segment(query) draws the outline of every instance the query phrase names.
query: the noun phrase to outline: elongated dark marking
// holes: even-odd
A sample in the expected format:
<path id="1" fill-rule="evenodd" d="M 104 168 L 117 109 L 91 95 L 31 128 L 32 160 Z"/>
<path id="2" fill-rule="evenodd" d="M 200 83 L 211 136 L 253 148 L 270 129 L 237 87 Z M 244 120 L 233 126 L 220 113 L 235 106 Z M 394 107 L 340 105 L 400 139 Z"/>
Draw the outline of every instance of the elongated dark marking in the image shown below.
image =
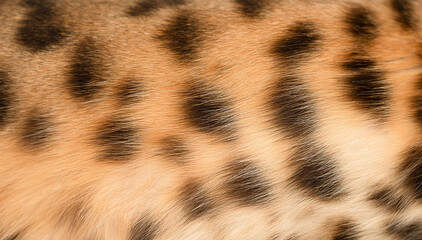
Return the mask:
<path id="1" fill-rule="evenodd" d="M 176 137 L 168 137 L 164 139 L 163 138 L 162 145 L 162 150 L 161 148 L 162 155 L 180 164 L 186 163 L 187 159 L 187 154 L 188 156 L 189 151 L 186 146 L 182 140 Z"/>
<path id="2" fill-rule="evenodd" d="M 347 60 L 342 63 L 343 70 L 344 69 L 349 71 L 358 72 L 363 71 L 370 70 L 375 68 L 375 61 L 367 57 L 361 55 L 357 53 L 354 53 L 347 57 Z"/>
<path id="3" fill-rule="evenodd" d="M 357 240 L 358 238 L 358 233 L 356 230 L 356 225 L 349 221 L 345 220 L 346 221 L 342 221 L 337 227 L 334 234 L 333 240 Z"/>
<path id="4" fill-rule="evenodd" d="M 241 13 L 245 16 L 249 18 L 255 18 L 259 16 L 262 12 L 267 2 L 267 0 L 235 0 L 235 2 L 238 6 Z"/>
<path id="5" fill-rule="evenodd" d="M 157 10 L 168 7 L 174 7 L 176 6 L 185 4 L 185 0 L 143 0 L 138 2 L 137 3 L 137 4 L 129 9 L 128 12 L 129 15 L 134 17 L 143 16 L 150 16 Z"/>
<path id="6" fill-rule="evenodd" d="M 54 1 L 44 0 L 25 0 L 26 5 L 31 8 L 25 18 L 21 22 L 17 32 L 16 38 L 18 42 L 28 48 L 29 51 L 34 52 L 44 51 L 55 45 L 59 45 L 68 35 L 68 31 L 64 26 L 63 20 L 55 7 Z"/>
<path id="7" fill-rule="evenodd" d="M 394 190 L 385 188 L 377 191 L 370 195 L 369 200 L 370 200 L 376 203 L 377 205 L 386 209 L 393 212 L 397 212 L 400 211 L 406 207 L 406 201 L 404 197 L 393 192 L 393 191 Z"/>
<path id="8" fill-rule="evenodd" d="M 301 137 L 306 136 L 315 130 L 315 124 L 316 122 L 314 102 L 309 91 L 307 89 L 305 84 L 301 82 L 299 78 L 294 76 L 285 76 L 274 85 L 273 92 L 270 99 L 270 106 L 274 111 L 273 120 L 277 126 L 283 130 L 287 137 Z"/>
<path id="9" fill-rule="evenodd" d="M 406 186 L 413 191 L 417 199 L 422 199 L 422 146 L 415 146 L 409 150 L 406 154 L 405 159 L 401 166 L 401 172 L 404 176 Z"/>
<path id="10" fill-rule="evenodd" d="M 388 88 L 383 77 L 382 73 L 376 70 L 363 70 L 355 73 L 345 79 L 345 89 L 347 92 L 347 96 L 349 100 L 357 104 L 359 108 L 365 109 L 370 111 L 380 116 L 385 116 L 388 111 L 388 104 L 390 97 L 389 98 Z"/>
<path id="11" fill-rule="evenodd" d="M 0 70 L 0 127 L 4 126 L 10 117 L 11 108 L 12 104 L 12 96 L 10 86 L 10 79 L 8 73 L 4 71 Z"/>
<path id="12" fill-rule="evenodd" d="M 290 161 L 296 169 L 295 173 L 291 177 L 290 179 L 295 186 L 303 190 L 313 197 L 316 197 L 324 201 L 335 200 L 344 194 L 342 187 L 342 179 L 339 177 L 337 168 L 334 160 L 332 156 L 324 150 L 316 147 L 310 144 L 304 144 L 297 148 L 293 155 L 290 157 Z"/>
<path id="13" fill-rule="evenodd" d="M 181 196 L 182 202 L 184 206 L 188 216 L 191 219 L 195 219 L 205 215 L 211 211 L 214 207 L 214 204 L 210 197 L 208 192 L 196 182 L 192 181 L 184 185 L 181 191 Z"/>
<path id="14" fill-rule="evenodd" d="M 135 103 L 143 96 L 143 85 L 141 81 L 137 80 L 129 80 L 125 82 L 119 87 L 117 94 L 117 97 L 121 103 L 126 104 L 124 105 Z"/>
<path id="15" fill-rule="evenodd" d="M 408 30 L 412 30 L 417 28 L 418 23 L 418 19 L 414 9 L 413 2 L 410 0 L 391 0 L 391 6 L 394 11 L 396 15 L 395 20 L 401 25 L 403 29 Z"/>
<path id="16" fill-rule="evenodd" d="M 70 71 L 69 73 L 70 77 L 69 81 L 71 93 L 74 96 L 85 101 L 92 100 L 101 88 L 101 84 L 104 80 L 102 73 L 105 70 L 101 63 L 101 60 L 99 56 L 99 51 L 90 37 L 80 42 L 76 49 L 76 51 L 71 62 Z"/>
<path id="17" fill-rule="evenodd" d="M 276 42 L 272 49 L 272 53 L 277 57 L 277 59 L 283 63 L 287 63 L 291 64 L 295 61 L 300 60 L 307 54 L 314 52 L 316 49 L 318 41 L 321 39 L 320 35 L 316 32 L 314 24 L 307 22 L 299 22 L 288 29 L 285 37 Z"/>
<path id="18" fill-rule="evenodd" d="M 198 21 L 187 11 L 183 11 L 170 20 L 169 24 L 166 29 L 162 31 L 161 35 L 159 37 L 165 44 L 176 56 L 181 62 L 189 62 L 197 58 L 199 53 L 199 49 L 202 43 L 202 31 L 199 27 L 200 25 Z"/>
<path id="19" fill-rule="evenodd" d="M 235 122 L 234 113 L 230 101 L 223 92 L 217 90 L 199 82 L 192 84 L 184 94 L 183 98 L 186 99 L 184 106 L 184 110 L 189 121 L 195 126 L 205 133 L 217 133 L 226 136 L 232 136 L 235 130 L 234 127 Z"/>
<path id="20" fill-rule="evenodd" d="M 144 217 L 140 219 L 132 226 L 130 233 L 129 239 L 132 240 L 152 240 L 156 238 L 159 232 L 159 227 L 158 223 L 148 218 Z"/>
<path id="21" fill-rule="evenodd" d="M 246 159 L 240 158 L 230 163 L 226 168 L 227 174 L 225 184 L 227 191 L 228 196 L 233 199 L 244 205 L 260 205 L 266 203 L 272 199 L 272 195 L 270 191 L 270 186 L 269 182 L 265 179 L 260 169 L 255 166 L 251 161 Z"/>
<path id="22" fill-rule="evenodd" d="M 53 124 L 50 117 L 49 117 L 37 110 L 32 110 L 27 118 L 24 122 L 22 128 L 22 141 L 25 145 L 35 147 L 40 147 L 46 144 L 48 140 L 52 137 L 53 131 Z"/>
<path id="23" fill-rule="evenodd" d="M 387 233 L 392 234 L 404 240 L 422 240 L 422 225 L 419 223 L 413 223 L 409 224 L 397 222 L 393 222 L 387 225 Z"/>
<path id="24" fill-rule="evenodd" d="M 354 7 L 349 9 L 345 17 L 346 30 L 352 36 L 358 40 L 363 41 L 370 41 L 374 39 L 377 35 L 377 29 L 378 25 L 375 16 L 375 14 L 368 9 L 359 5 L 358 7 Z"/>
<path id="25" fill-rule="evenodd" d="M 137 153 L 139 149 L 140 133 L 137 127 L 128 121 L 121 119 L 115 118 L 108 121 L 98 129 L 98 137 L 96 138 L 97 144 L 103 147 L 101 158 L 104 160 L 119 161 L 123 161 L 128 160 Z"/>

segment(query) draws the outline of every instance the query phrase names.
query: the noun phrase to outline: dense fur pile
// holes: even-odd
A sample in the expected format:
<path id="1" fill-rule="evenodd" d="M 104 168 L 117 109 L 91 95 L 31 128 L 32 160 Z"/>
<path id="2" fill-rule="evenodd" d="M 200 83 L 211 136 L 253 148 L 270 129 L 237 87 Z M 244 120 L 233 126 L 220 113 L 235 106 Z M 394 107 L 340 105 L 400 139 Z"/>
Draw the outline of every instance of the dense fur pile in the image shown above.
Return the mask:
<path id="1" fill-rule="evenodd" d="M 0 240 L 7 240 L 128 240 L 209 239 L 234 240 L 391 239 L 422 240 L 422 0 L 53 0 L 0 0 Z"/>

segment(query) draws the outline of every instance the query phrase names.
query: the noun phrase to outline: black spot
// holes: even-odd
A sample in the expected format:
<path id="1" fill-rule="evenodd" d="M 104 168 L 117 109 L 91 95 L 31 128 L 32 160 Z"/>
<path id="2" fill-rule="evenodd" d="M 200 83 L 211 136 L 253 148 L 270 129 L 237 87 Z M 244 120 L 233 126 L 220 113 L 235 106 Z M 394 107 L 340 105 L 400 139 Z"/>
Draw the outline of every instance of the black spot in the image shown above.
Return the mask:
<path id="1" fill-rule="evenodd" d="M 149 219 L 144 217 L 139 220 L 132 226 L 129 239 L 132 240 L 153 240 L 158 234 L 159 228 L 158 223 L 155 222 Z"/>
<path id="2" fill-rule="evenodd" d="M 10 87 L 10 79 L 8 73 L 4 71 L 0 70 L 0 127 L 5 125 L 5 124 L 8 120 L 10 117 L 11 107 L 12 103 L 12 99 Z"/>
<path id="3" fill-rule="evenodd" d="M 364 71 L 359 71 L 352 74 L 345 79 L 345 90 L 347 91 L 348 99 L 353 102 L 357 104 L 359 108 L 369 110 L 379 116 L 384 116 L 387 114 L 388 106 L 388 102 L 389 98 L 388 89 L 383 77 L 382 73 L 376 70 L 362 70 Z"/>
<path id="4" fill-rule="evenodd" d="M 251 18 L 255 18 L 259 16 L 262 12 L 267 0 L 235 0 L 236 3 L 239 7 L 239 9 L 244 16 Z"/>
<path id="5" fill-rule="evenodd" d="M 149 16 L 155 11 L 162 8 L 170 7 L 174 7 L 176 6 L 185 4 L 185 0 L 144 0 L 137 2 L 137 4 L 129 9 L 128 13 L 129 15 L 134 17 L 141 16 Z"/>
<path id="6" fill-rule="evenodd" d="M 195 126 L 205 133 L 217 133 L 226 136 L 232 136 L 234 133 L 234 114 L 229 100 L 223 92 L 214 89 L 204 84 L 198 82 L 191 85 L 185 93 L 183 97 L 186 101 L 184 105 L 184 110 L 189 121 Z"/>
<path id="7" fill-rule="evenodd" d="M 395 212 L 399 211 L 406 207 L 406 201 L 404 197 L 397 194 L 392 191 L 394 190 L 388 189 L 382 189 L 377 191 L 370 195 L 369 200 L 373 201 L 379 206 L 387 209 L 388 210 Z"/>
<path id="8" fill-rule="evenodd" d="M 350 55 L 346 61 L 342 63 L 343 70 L 344 69 L 349 71 L 358 72 L 373 69 L 374 69 L 375 65 L 375 63 L 372 59 L 366 58 L 368 57 L 358 56 L 360 55 L 355 53 Z"/>
<path id="9" fill-rule="evenodd" d="M 70 79 L 69 79 L 71 94 L 76 97 L 86 101 L 91 100 L 98 92 L 101 88 L 100 83 L 104 81 L 102 74 L 104 68 L 101 63 L 101 60 L 99 56 L 99 51 L 95 45 L 92 39 L 88 38 L 78 44 L 75 53 L 71 62 L 70 71 Z"/>
<path id="10" fill-rule="evenodd" d="M 357 104 L 359 108 L 369 110 L 379 116 L 385 116 L 388 109 L 388 101 L 389 99 L 388 88 L 385 82 L 383 75 L 376 67 L 375 61 L 361 54 L 353 53 L 341 65 L 344 70 L 350 71 L 344 82 L 348 100 L 352 101 Z"/>
<path id="11" fill-rule="evenodd" d="M 345 17 L 345 22 L 347 26 L 347 32 L 351 34 L 355 38 L 359 40 L 365 41 L 369 41 L 374 39 L 377 35 L 377 24 L 374 13 L 368 9 L 361 6 L 350 8 Z"/>
<path id="12" fill-rule="evenodd" d="M 227 178 L 225 182 L 225 186 L 229 197 L 237 201 L 241 204 L 248 205 L 258 205 L 263 204 L 271 200 L 272 196 L 270 192 L 270 185 L 268 181 L 264 177 L 262 173 L 251 161 L 244 159 L 240 158 L 235 161 L 231 162 L 226 168 L 227 172 Z"/>
<path id="13" fill-rule="evenodd" d="M 397 222 L 392 222 L 394 223 L 389 223 L 387 226 L 387 233 L 395 235 L 401 239 L 406 240 L 422 240 L 422 225 L 418 223 L 414 223 L 408 224 Z"/>
<path id="14" fill-rule="evenodd" d="M 22 20 L 18 29 L 16 38 L 20 43 L 26 47 L 32 52 L 37 52 L 45 50 L 52 46 L 60 44 L 68 35 L 68 31 L 64 26 L 63 21 L 55 7 L 54 1 L 44 0 L 26 0 L 25 3 L 30 9 L 26 17 Z"/>
<path id="15" fill-rule="evenodd" d="M 333 158 L 329 153 L 310 144 L 303 144 L 297 148 L 293 155 L 289 158 L 292 164 L 297 169 L 290 179 L 295 186 L 304 190 L 313 197 L 317 197 L 322 200 L 326 201 L 331 200 L 336 200 L 344 193 L 341 188 L 342 182 L 341 178 L 338 175 L 338 171 Z"/>
<path id="16" fill-rule="evenodd" d="M 273 120 L 277 126 L 281 128 L 287 135 L 287 137 L 301 137 L 309 135 L 313 131 L 315 130 L 315 112 L 314 101 L 311 96 L 304 83 L 302 83 L 298 77 L 292 76 L 286 76 L 278 81 L 275 86 L 270 100 L 270 106 L 274 111 Z"/>
<path id="17" fill-rule="evenodd" d="M 188 151 L 187 147 L 183 142 L 182 140 L 176 137 L 168 137 L 164 139 L 163 138 L 162 145 L 162 150 L 161 148 L 162 155 L 170 159 L 175 161 L 177 163 L 182 164 L 186 162 L 187 160 L 187 155 L 189 151 Z"/>
<path id="18" fill-rule="evenodd" d="M 102 154 L 101 158 L 105 160 L 120 161 L 124 161 L 129 159 L 133 156 L 138 152 L 139 142 L 139 132 L 138 128 L 128 121 L 121 119 L 114 118 L 108 121 L 100 128 L 98 132 L 97 143 L 104 148 Z"/>
<path id="19" fill-rule="evenodd" d="M 413 191 L 417 199 L 422 199 L 422 146 L 415 146 L 406 153 L 406 157 L 404 161 L 401 166 L 401 172 L 404 174 L 406 186 Z"/>
<path id="20" fill-rule="evenodd" d="M 53 125 L 50 117 L 49 117 L 37 110 L 32 110 L 29 114 L 25 120 L 22 127 L 22 140 L 25 145 L 35 147 L 40 147 L 46 144 L 48 140 L 52 137 L 53 131 Z"/>
<path id="21" fill-rule="evenodd" d="M 316 32 L 315 27 L 312 23 L 304 22 L 298 22 L 287 30 L 286 36 L 280 40 L 276 42 L 271 51 L 277 56 L 278 60 L 284 63 L 292 63 L 292 61 L 299 60 L 306 54 L 312 53 L 316 48 L 318 40 L 320 40 L 320 35 Z"/>
<path id="22" fill-rule="evenodd" d="M 201 45 L 202 40 L 201 31 L 199 28 L 199 24 L 197 20 L 193 18 L 189 12 L 184 11 L 179 13 L 176 17 L 172 19 L 166 29 L 162 31 L 162 33 L 159 37 L 166 45 L 176 56 L 180 61 L 185 62 L 190 62 L 198 57 L 199 49 Z"/>
<path id="23" fill-rule="evenodd" d="M 126 104 L 136 103 L 142 96 L 143 94 L 143 85 L 141 81 L 133 80 L 129 80 L 122 84 L 119 88 L 117 93 L 117 97 L 121 103 Z"/>
<path id="24" fill-rule="evenodd" d="M 416 29 L 418 20 L 414 10 L 414 7 L 411 0 L 391 0 L 391 6 L 394 11 L 395 11 L 396 15 L 396 20 L 405 30 L 409 30 Z"/>
<path id="25" fill-rule="evenodd" d="M 214 205 L 210 197 L 208 192 L 196 182 L 191 181 L 184 185 L 181 191 L 182 202 L 188 215 L 191 219 L 195 219 L 203 216 L 208 213 L 213 209 Z"/>
<path id="26" fill-rule="evenodd" d="M 337 227 L 334 234 L 333 240 L 357 240 L 358 238 L 358 234 L 356 230 L 356 225 L 352 223 L 349 221 L 342 221 Z"/>

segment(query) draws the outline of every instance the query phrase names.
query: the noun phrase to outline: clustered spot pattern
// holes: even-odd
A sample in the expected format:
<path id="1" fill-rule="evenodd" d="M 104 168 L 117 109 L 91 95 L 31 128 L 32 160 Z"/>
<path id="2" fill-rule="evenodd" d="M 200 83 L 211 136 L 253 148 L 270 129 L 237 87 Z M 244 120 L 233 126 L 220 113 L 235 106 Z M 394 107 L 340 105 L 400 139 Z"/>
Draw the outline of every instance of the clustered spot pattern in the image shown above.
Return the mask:
<path id="1" fill-rule="evenodd" d="M 404 240 L 422 239 L 420 208 L 422 196 L 422 152 L 419 129 L 405 129 L 413 126 L 408 118 L 422 125 L 421 2 L 416 0 L 344 1 L 299 1 L 243 0 L 219 1 L 174 0 L 94 1 L 36 0 L 0 1 L 0 128 L 0 145 L 3 150 L 0 159 L 0 206 L 0 239 L 13 240 L 42 237 L 33 233 L 45 234 L 44 238 L 91 238 L 121 234 L 132 240 L 151 240 L 159 238 L 201 238 L 211 230 L 220 238 L 231 237 L 256 239 L 256 232 L 268 239 L 314 239 L 313 233 L 335 240 L 371 239 L 377 234 Z M 359 158 L 371 161 L 374 156 L 383 156 L 382 168 L 397 175 L 385 177 L 376 158 L 369 167 L 361 166 Z M 368 136 L 350 141 L 351 135 L 383 133 L 387 147 Z M 63 150 L 63 141 L 76 142 L 75 148 L 82 151 Z M 78 193 L 85 186 L 94 197 L 89 201 Z M 225 74 L 214 74 L 215 67 L 221 63 L 228 67 Z M 256 109 L 245 107 L 250 101 L 257 101 Z M 245 93 L 242 84 L 248 84 L 254 91 Z M 84 119 L 87 126 L 72 126 Z M 71 131 L 60 137 L 63 126 Z M 351 128 L 338 131 L 334 127 L 343 126 Z M 211 50 L 217 45 L 225 53 Z M 63 96 L 56 104 L 55 94 Z M 175 99 L 164 105 L 162 99 Z M 40 221 L 35 213 L 45 214 Z M 94 161 L 86 152 L 94 152 Z M 335 122 L 333 129 L 325 124 Z M 164 112 L 170 109 L 176 116 Z M 86 134 L 82 139 L 71 139 Z M 339 116 L 337 112 L 351 114 Z"/>

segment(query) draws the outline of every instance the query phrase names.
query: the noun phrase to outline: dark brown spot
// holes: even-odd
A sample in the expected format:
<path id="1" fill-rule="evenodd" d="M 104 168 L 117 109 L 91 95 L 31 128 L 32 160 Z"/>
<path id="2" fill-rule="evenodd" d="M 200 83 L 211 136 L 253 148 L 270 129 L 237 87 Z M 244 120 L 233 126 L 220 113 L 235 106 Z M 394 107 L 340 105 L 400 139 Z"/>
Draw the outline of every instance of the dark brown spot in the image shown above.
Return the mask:
<path id="1" fill-rule="evenodd" d="M 101 126 L 98 131 L 98 136 L 95 141 L 103 148 L 101 159 L 105 160 L 118 161 L 123 161 L 128 160 L 132 157 L 137 153 L 139 149 L 140 133 L 139 129 L 130 122 L 126 120 L 117 118 L 113 118 Z"/>
<path id="2" fill-rule="evenodd" d="M 389 89 L 386 83 L 384 75 L 377 67 L 374 60 L 373 60 L 361 53 L 361 54 L 355 52 L 349 55 L 345 61 L 341 63 L 343 69 L 350 72 L 346 76 L 344 82 L 344 90 L 347 96 L 347 100 L 356 104 L 358 108 L 368 111 L 375 116 L 381 118 L 385 118 L 389 109 L 388 105 L 390 100 Z"/>
<path id="3" fill-rule="evenodd" d="M 181 193 L 182 202 L 189 218 L 194 219 L 201 217 L 210 212 L 214 208 L 214 204 L 211 199 L 208 192 L 201 185 L 193 181 L 191 181 L 183 186 Z"/>
<path id="4" fill-rule="evenodd" d="M 22 142 L 26 145 L 35 148 L 43 147 L 52 136 L 53 132 L 53 124 L 50 117 L 43 113 L 37 110 L 32 110 L 28 115 L 23 124 L 22 129 Z"/>
<path id="5" fill-rule="evenodd" d="M 345 17 L 346 31 L 351 34 L 351 36 L 360 41 L 370 41 L 374 39 L 377 35 L 377 31 L 378 27 L 375 15 L 373 12 L 366 8 L 361 6 L 356 6 L 358 7 L 353 7 L 349 9 Z"/>
<path id="6" fill-rule="evenodd" d="M 21 22 L 17 32 L 16 39 L 20 43 L 26 47 L 32 52 L 37 52 L 46 50 L 55 45 L 59 45 L 68 35 L 68 31 L 64 26 L 64 22 L 55 5 L 55 1 L 43 0 L 24 0 L 25 3 L 30 9 L 25 18 Z"/>
<path id="7" fill-rule="evenodd" d="M 94 42 L 90 37 L 80 42 L 78 46 L 71 61 L 69 76 L 70 76 L 69 82 L 71 93 L 74 96 L 85 101 L 91 100 L 94 98 L 101 88 L 101 83 L 105 80 L 103 76 L 104 68 L 103 64 L 101 62 L 99 51 Z"/>
<path id="8" fill-rule="evenodd" d="M 270 186 L 269 182 L 265 179 L 260 169 L 254 165 L 252 161 L 243 158 L 239 158 L 229 164 L 226 168 L 227 176 L 226 175 L 225 187 L 226 187 L 228 196 L 233 199 L 244 205 L 260 205 L 266 203 L 272 199 L 272 195 L 270 191 Z"/>
<path id="9" fill-rule="evenodd" d="M 190 123 L 199 128 L 202 132 L 209 133 L 216 133 L 226 137 L 233 137 L 235 130 L 234 124 L 235 120 L 231 102 L 223 92 L 215 89 L 207 85 L 198 82 L 191 85 L 185 93 L 183 97 L 186 101 L 184 105 L 184 110 Z"/>
<path id="10" fill-rule="evenodd" d="M 344 192 L 342 189 L 342 180 L 339 175 L 337 167 L 333 158 L 328 152 L 311 144 L 306 144 L 304 143 L 299 146 L 290 158 L 290 162 L 296 169 L 295 173 L 292 175 L 291 180 L 294 185 L 300 189 L 302 189 L 310 195 L 310 196 L 318 198 L 325 201 L 338 199 Z"/>
<path id="11" fill-rule="evenodd" d="M 7 72 L 0 70 L 0 127 L 4 126 L 9 120 L 10 119 L 12 102 L 13 102 L 12 97 L 10 86 L 11 84 L 9 76 Z"/>
<path id="12" fill-rule="evenodd" d="M 296 137 L 302 137 L 307 136 L 315 130 L 316 119 L 315 114 L 316 110 L 314 105 L 315 101 L 312 97 L 306 85 L 302 82 L 300 78 L 293 76 L 285 76 L 279 80 L 274 86 L 270 101 L 270 105 L 274 112 L 272 117 L 274 122 L 289 138 Z"/>
<path id="13" fill-rule="evenodd" d="M 141 81 L 137 80 L 129 80 L 125 82 L 119 87 L 117 94 L 117 97 L 121 103 L 126 104 L 124 105 L 129 104 L 136 103 L 143 95 L 143 85 Z"/>
<path id="14" fill-rule="evenodd" d="M 422 240 L 422 225 L 419 223 L 412 223 L 408 224 L 395 221 L 396 222 L 389 223 L 387 226 L 387 233 L 394 235 L 398 237 L 403 240 Z"/>
<path id="15" fill-rule="evenodd" d="M 143 1 L 138 1 L 136 5 L 130 8 L 128 12 L 129 15 L 134 17 L 143 16 L 150 16 L 156 11 L 162 8 L 170 7 L 174 7 L 185 4 L 185 0 L 141 0 Z"/>
<path id="16" fill-rule="evenodd" d="M 321 37 L 316 31 L 314 24 L 307 22 L 297 22 L 287 30 L 285 37 L 276 42 L 272 49 L 272 53 L 276 56 L 279 61 L 283 63 L 292 64 L 298 61 L 303 59 L 306 55 L 311 53 L 316 50 L 317 44 Z"/>
<path id="17" fill-rule="evenodd" d="M 353 53 L 349 55 L 348 55 L 344 62 L 341 65 L 343 69 L 349 71 L 353 72 L 357 72 L 374 69 L 376 66 L 375 61 L 361 54 L 357 53 Z"/>
<path id="18" fill-rule="evenodd" d="M 384 208 L 390 211 L 396 212 L 400 211 L 406 207 L 406 201 L 405 197 L 396 193 L 391 189 L 383 188 L 385 189 L 378 190 L 372 194 L 370 195 L 369 200 L 373 201 L 375 203 L 379 206 Z"/>
<path id="19" fill-rule="evenodd" d="M 245 16 L 249 18 L 255 18 L 259 16 L 262 12 L 267 2 L 267 0 L 235 0 L 235 2 L 238 6 L 241 13 Z"/>
<path id="20" fill-rule="evenodd" d="M 337 227 L 334 234 L 333 240 L 357 240 L 358 238 L 358 233 L 356 230 L 356 225 L 349 221 L 342 221 Z"/>
<path id="21" fill-rule="evenodd" d="M 396 15 L 395 20 L 401 25 L 403 29 L 408 30 L 412 30 L 417 28 L 418 23 L 418 19 L 414 8 L 413 1 L 411 0 L 391 0 L 391 6 L 394 11 Z"/>
<path id="22" fill-rule="evenodd" d="M 344 82 L 345 86 L 345 91 L 347 91 L 347 96 L 349 100 L 357 104 L 358 107 L 362 109 L 367 110 L 376 115 L 383 118 L 387 115 L 390 96 L 389 95 L 388 87 L 385 82 L 384 76 L 380 71 L 374 70 L 362 70 L 353 73 L 349 76 L 346 77 Z"/>
<path id="23" fill-rule="evenodd" d="M 162 145 L 162 150 L 161 148 L 162 155 L 180 164 L 186 163 L 188 156 L 187 156 L 189 152 L 187 148 L 187 147 L 182 140 L 176 137 L 168 137 L 164 139 L 163 138 Z"/>
<path id="24" fill-rule="evenodd" d="M 151 240 L 155 239 L 158 234 L 159 230 L 159 226 L 157 222 L 155 222 L 148 218 L 144 217 L 140 219 L 132 226 L 130 233 L 129 239 L 132 240 Z"/>
<path id="25" fill-rule="evenodd" d="M 165 44 L 175 55 L 180 61 L 185 63 L 190 62 L 194 60 L 198 57 L 199 52 L 202 42 L 202 31 L 200 28 L 201 24 L 187 11 L 183 11 L 170 20 L 168 25 L 165 30 L 164 29 L 159 37 Z"/>

